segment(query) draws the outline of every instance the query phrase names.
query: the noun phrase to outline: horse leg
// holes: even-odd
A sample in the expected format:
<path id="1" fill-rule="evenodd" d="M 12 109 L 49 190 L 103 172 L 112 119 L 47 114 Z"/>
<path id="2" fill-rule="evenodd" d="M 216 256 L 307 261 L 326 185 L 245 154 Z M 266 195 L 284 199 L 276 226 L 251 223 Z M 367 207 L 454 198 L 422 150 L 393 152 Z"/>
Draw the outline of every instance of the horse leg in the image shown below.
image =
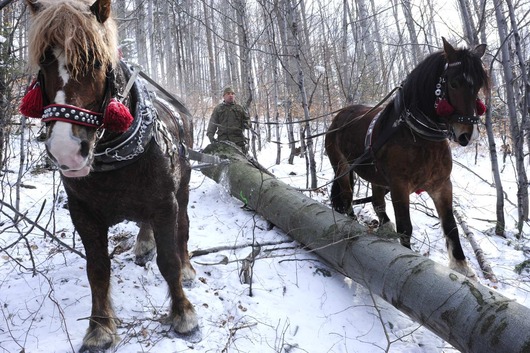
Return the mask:
<path id="1" fill-rule="evenodd" d="M 410 217 L 410 211 L 409 207 L 410 203 L 410 197 L 408 189 L 405 187 L 393 186 L 391 188 L 391 196 L 396 222 L 396 230 L 400 237 L 400 244 L 410 249 L 411 245 L 412 225 Z"/>
<path id="2" fill-rule="evenodd" d="M 73 202 L 69 199 L 69 207 L 74 225 L 80 236 L 85 249 L 87 265 L 87 275 L 90 285 L 92 300 L 92 307 L 89 326 L 84 338 L 80 352 L 100 352 L 113 346 L 118 342 L 118 337 L 116 334 L 116 327 L 115 318 L 110 299 L 110 280 L 111 264 L 108 252 L 108 241 L 107 234 L 108 228 L 89 216 L 90 212 L 82 211 L 78 211 Z"/>
<path id="3" fill-rule="evenodd" d="M 191 264 L 188 250 L 189 230 L 188 204 L 189 202 L 189 187 L 188 185 L 189 181 L 181 180 L 181 186 L 177 192 L 177 200 L 179 207 L 177 224 L 178 228 L 177 239 L 177 247 L 178 255 L 181 261 L 182 267 L 182 281 L 189 282 L 195 279 L 196 272 Z"/>
<path id="4" fill-rule="evenodd" d="M 141 223 L 139 231 L 134 249 L 135 259 L 135 263 L 140 266 L 145 266 L 147 262 L 151 261 L 154 257 L 156 250 L 156 244 L 154 239 L 153 230 L 149 223 Z"/>
<path id="5" fill-rule="evenodd" d="M 460 243 L 459 234 L 453 211 L 452 200 L 452 182 L 449 179 L 434 192 L 429 192 L 429 194 L 432 198 L 439 216 L 446 241 L 446 245 L 449 259 L 449 267 L 473 280 L 477 280 L 477 276 L 473 269 L 469 266 Z"/>
<path id="6" fill-rule="evenodd" d="M 388 188 L 372 184 L 372 205 L 375 212 L 378 218 L 379 222 L 379 226 L 378 231 L 390 231 L 395 232 L 395 225 L 391 222 L 386 212 L 386 206 L 385 197 L 387 189 Z"/>
<path id="7" fill-rule="evenodd" d="M 177 234 L 178 228 L 175 217 L 175 213 L 165 213 L 166 218 L 162 217 L 158 222 L 154 223 L 154 232 L 157 250 L 157 264 L 162 275 L 167 282 L 171 299 L 171 304 L 169 320 L 172 325 L 174 330 L 179 333 L 188 333 L 194 330 L 198 325 L 198 320 L 194 308 L 185 295 L 182 286 L 182 279 L 181 262 L 178 256 L 177 249 Z M 179 212 L 176 208 L 170 211 Z"/>
<path id="8" fill-rule="evenodd" d="M 335 171 L 335 179 L 333 180 L 330 198 L 333 207 L 337 212 L 352 215 L 353 182 L 353 173 L 348 162 L 344 159 L 340 159 L 342 160 L 335 164 L 332 161 Z"/>

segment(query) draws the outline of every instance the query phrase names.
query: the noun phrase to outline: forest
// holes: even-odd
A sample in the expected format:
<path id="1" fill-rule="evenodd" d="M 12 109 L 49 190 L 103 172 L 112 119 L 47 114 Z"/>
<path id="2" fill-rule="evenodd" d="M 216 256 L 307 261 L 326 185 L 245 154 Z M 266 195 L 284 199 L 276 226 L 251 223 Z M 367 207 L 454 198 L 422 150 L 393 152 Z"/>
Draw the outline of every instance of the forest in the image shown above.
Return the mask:
<path id="1" fill-rule="evenodd" d="M 289 153 L 291 162 L 298 148 L 307 159 L 308 187 L 316 188 L 316 155 L 321 155 L 315 140 L 325 131 L 335 111 L 352 103 L 376 104 L 400 83 L 423 57 L 440 49 L 442 35 L 454 44 L 472 48 L 481 43 L 488 45 L 484 62 L 490 74 L 493 89 L 483 93 L 488 109 L 484 122 L 490 146 L 490 156 L 497 189 L 497 233 L 502 234 L 505 226 L 502 183 L 498 177 L 498 152 L 504 159 L 508 153 L 515 158 L 518 187 L 518 230 L 528 218 L 529 208 L 526 171 L 530 104 L 529 17 L 530 3 L 525 0 L 460 0 L 456 1 L 410 0 L 303 1 L 279 0 L 275 1 L 213 0 L 190 1 L 142 0 L 115 0 L 113 10 L 119 24 L 120 49 L 124 60 L 137 64 L 153 79 L 184 101 L 196 119 L 196 146 L 201 146 L 208 118 L 224 87 L 234 86 L 238 100 L 250 113 L 253 123 L 250 139 L 254 153 L 270 142 L 276 144 L 278 162 L 282 153 Z M 24 1 L 2 0 L 0 4 L 2 24 L 0 34 L 0 165 L 4 167 L 7 157 L 4 147 L 12 129 L 19 124 L 18 104 L 35 72 L 27 72 L 27 37 L 28 15 Z M 282 128 L 287 129 L 288 141 L 279 141 Z M 502 146 L 496 146 L 494 136 L 501 136 Z"/>

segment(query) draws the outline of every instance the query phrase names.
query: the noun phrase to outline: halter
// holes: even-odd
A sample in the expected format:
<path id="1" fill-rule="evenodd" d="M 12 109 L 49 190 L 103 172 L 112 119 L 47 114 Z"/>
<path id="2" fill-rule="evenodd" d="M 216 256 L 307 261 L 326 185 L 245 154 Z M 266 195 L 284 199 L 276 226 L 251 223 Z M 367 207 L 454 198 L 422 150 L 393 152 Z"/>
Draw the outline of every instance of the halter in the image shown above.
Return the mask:
<path id="1" fill-rule="evenodd" d="M 486 109 L 483 103 L 477 97 L 476 108 L 478 116 L 465 116 L 454 114 L 455 110 L 445 97 L 447 88 L 446 85 L 447 69 L 461 65 L 463 63 L 459 61 L 452 63 L 446 63 L 444 70 L 435 87 L 435 100 L 434 107 L 438 116 L 443 118 L 443 121 L 435 121 L 419 109 L 412 107 L 406 107 L 402 90 L 403 84 L 399 87 L 399 90 L 394 99 L 394 110 L 400 113 L 398 117 L 391 127 L 379 137 L 375 147 L 373 141 L 373 132 L 377 123 L 383 111 L 379 112 L 372 120 L 367 131 L 365 138 L 365 151 L 356 161 L 356 163 L 361 163 L 371 158 L 373 152 L 386 143 L 386 141 L 396 130 L 399 125 L 406 124 L 409 129 L 426 139 L 432 141 L 442 141 L 447 139 L 454 135 L 451 125 L 453 123 L 458 123 L 471 125 L 480 123 L 479 115 L 483 115 Z"/>
<path id="2" fill-rule="evenodd" d="M 451 124 L 456 123 L 471 125 L 480 123 L 480 115 L 484 114 L 486 108 L 480 99 L 477 98 L 476 105 L 477 116 L 464 116 L 455 113 L 455 109 L 449 102 L 446 97 L 446 93 L 447 89 L 446 84 L 447 72 L 448 68 L 459 66 L 462 62 L 446 63 L 444 70 L 435 87 L 434 93 L 436 97 L 434 105 L 436 114 L 443 119 L 435 121 L 418 108 L 409 108 L 405 106 L 403 94 L 399 92 L 395 100 L 397 106 L 404 106 L 398 119 L 394 124 L 394 126 L 404 123 L 413 131 L 425 138 L 432 141 L 441 141 L 451 137 L 454 133 Z"/>
<path id="3" fill-rule="evenodd" d="M 447 122 L 452 123 L 468 124 L 469 125 L 477 124 L 481 121 L 479 117 L 485 113 L 486 107 L 479 98 L 477 98 L 476 105 L 477 116 L 465 116 L 454 114 L 455 110 L 446 97 L 446 93 L 447 89 L 446 85 L 447 69 L 461 65 L 461 61 L 445 64 L 443 75 L 439 79 L 439 81 L 436 85 L 434 93 L 436 97 L 434 105 L 437 115 L 443 117 Z"/>
<path id="4" fill-rule="evenodd" d="M 120 65 L 128 87 L 120 95 L 116 86 L 116 72 L 111 67 L 107 71 L 107 79 L 105 96 L 100 109 L 106 113 L 96 112 L 65 104 L 50 104 L 42 106 L 47 103 L 47 98 L 41 88 L 44 87 L 44 80 L 41 71 L 36 80 L 31 84 L 27 93 L 23 99 L 20 109 L 24 116 L 36 118 L 42 118 L 43 122 L 56 121 L 62 121 L 74 124 L 96 128 L 98 132 L 98 141 L 95 146 L 92 170 L 98 172 L 118 169 L 133 162 L 146 151 L 156 129 L 154 123 L 158 118 L 150 93 L 142 80 L 136 80 L 135 69 L 131 69 L 121 60 Z M 136 102 L 134 109 L 135 117 L 132 117 L 127 107 L 117 100 L 117 96 L 127 96 L 129 89 Z M 120 134 L 109 140 L 101 140 L 104 130 L 109 130 Z"/>
<path id="5" fill-rule="evenodd" d="M 42 122 L 55 121 L 61 121 L 92 127 L 99 128 L 103 123 L 103 114 L 84 109 L 74 106 L 63 104 L 52 104 L 44 107 L 42 118 Z"/>
<path id="6" fill-rule="evenodd" d="M 103 128 L 116 132 L 125 132 L 131 125 L 133 119 L 127 107 L 120 102 L 117 98 L 119 95 L 115 84 L 116 80 L 115 73 L 112 67 L 108 67 L 106 74 L 106 86 L 103 101 L 100 108 L 104 113 L 89 110 L 75 106 L 66 104 L 48 104 L 48 99 L 45 94 L 43 89 L 45 85 L 43 74 L 40 70 L 38 75 L 29 88 L 21 103 L 20 108 L 21 113 L 25 116 L 35 118 L 42 118 L 42 122 L 61 121 L 73 124 L 96 128 L 96 129 Z M 124 97 L 128 94 L 124 92 Z M 133 76 L 130 80 L 134 81 Z"/>

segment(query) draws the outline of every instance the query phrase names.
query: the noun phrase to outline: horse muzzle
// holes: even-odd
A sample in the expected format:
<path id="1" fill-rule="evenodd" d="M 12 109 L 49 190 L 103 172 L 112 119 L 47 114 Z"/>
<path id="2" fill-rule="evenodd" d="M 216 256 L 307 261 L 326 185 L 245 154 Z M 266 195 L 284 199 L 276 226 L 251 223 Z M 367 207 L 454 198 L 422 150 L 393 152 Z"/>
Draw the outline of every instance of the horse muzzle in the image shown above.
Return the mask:
<path id="1" fill-rule="evenodd" d="M 86 128 L 60 121 L 56 121 L 49 124 L 48 128 L 49 132 L 48 138 L 46 142 L 46 149 L 48 154 L 53 162 L 59 169 L 64 176 L 69 177 L 82 177 L 88 175 L 90 171 L 92 162 L 94 137 Z"/>
<path id="2" fill-rule="evenodd" d="M 451 126 L 453 140 L 458 143 L 462 146 L 468 146 L 472 141 L 478 137 L 478 123 L 480 122 L 480 118 L 477 116 L 468 116 L 452 115 L 447 119 Z"/>

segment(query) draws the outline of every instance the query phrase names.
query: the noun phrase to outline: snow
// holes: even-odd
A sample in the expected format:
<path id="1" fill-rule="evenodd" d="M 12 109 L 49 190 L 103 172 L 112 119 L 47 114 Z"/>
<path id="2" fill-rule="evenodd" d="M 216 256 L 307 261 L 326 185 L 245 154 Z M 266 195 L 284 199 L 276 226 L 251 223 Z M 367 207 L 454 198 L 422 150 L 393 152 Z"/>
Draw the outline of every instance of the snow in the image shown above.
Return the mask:
<path id="1" fill-rule="evenodd" d="M 114 351 L 122 353 L 151 352 L 397 352 L 456 352 L 451 346 L 364 288 L 331 269 L 315 255 L 307 252 L 280 230 L 230 196 L 222 187 L 195 170 L 192 177 L 189 213 L 191 225 L 189 251 L 227 247 L 231 249 L 192 257 L 198 278 L 185 291 L 199 315 L 201 339 L 179 337 L 161 322 L 169 303 L 165 284 L 154 261 L 141 268 L 134 264 L 132 250 L 137 226 L 130 221 L 119 224 L 111 228 L 109 251 L 116 250 L 112 262 L 112 296 L 116 315 L 120 320 L 118 332 L 121 340 Z M 83 253 L 82 245 L 71 224 L 67 210 L 63 206 L 65 195 L 60 186 L 57 172 L 45 171 L 35 172 L 42 162 L 42 147 L 31 134 L 26 140 L 29 165 L 21 180 L 25 187 L 20 189 L 20 211 L 26 217 L 14 225 L 13 212 L 6 207 L 0 209 L 0 352 L 72 352 L 78 350 L 87 327 L 91 304 L 90 292 L 85 272 L 85 260 L 58 244 L 27 220 L 34 220 L 67 244 Z M 453 171 L 455 204 L 476 236 L 500 283 L 492 283 L 484 278 L 469 244 L 461 234 L 464 250 L 480 278 L 481 283 L 526 306 L 530 306 L 528 270 L 517 275 L 513 267 L 528 259 L 530 252 L 527 239 L 516 240 L 516 190 L 513 167 L 509 158 L 502 175 L 504 188 L 510 201 L 506 203 L 507 239 L 491 235 L 495 217 L 495 198 L 486 143 L 483 136 L 478 149 L 453 146 L 454 158 L 467 168 L 455 164 Z M 432 203 L 426 194 L 412 195 L 412 218 L 414 229 L 414 250 L 444 265 L 448 260 L 438 219 L 428 214 L 435 214 Z M 287 149 L 279 166 L 275 165 L 275 146 L 270 146 L 258 155 L 258 160 L 285 183 L 305 188 L 305 160 L 297 157 L 293 166 L 287 163 Z M 2 173 L 2 201 L 8 204 L 15 205 L 19 135 L 13 135 L 8 172 Z M 253 241 L 264 244 L 253 269 L 252 287 L 240 281 L 241 261 L 251 253 Z M 317 156 L 319 181 L 322 185 L 333 177 L 326 157 Z M 361 205 L 355 208 L 359 218 L 367 224 L 375 218 L 371 205 Z M 307 194 L 327 204 L 328 194 Z M 359 197 L 364 197 L 367 190 L 362 186 Z M 391 204 L 387 202 L 389 214 L 393 219 Z M 529 227 L 525 224 L 524 233 L 528 235 Z"/>

